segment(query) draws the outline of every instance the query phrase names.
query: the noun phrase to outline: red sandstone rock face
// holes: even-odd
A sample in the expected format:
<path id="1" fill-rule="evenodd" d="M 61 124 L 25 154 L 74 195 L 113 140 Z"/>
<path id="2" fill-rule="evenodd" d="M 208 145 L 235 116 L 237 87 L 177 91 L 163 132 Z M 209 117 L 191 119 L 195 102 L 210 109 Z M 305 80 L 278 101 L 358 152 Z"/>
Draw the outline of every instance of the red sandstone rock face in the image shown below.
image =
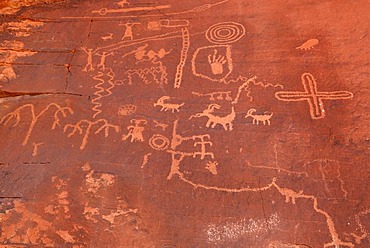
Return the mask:
<path id="1" fill-rule="evenodd" d="M 262 248 L 333 247 L 370 247 L 368 183 L 369 179 L 368 54 L 368 1 L 326 1 L 247 1 L 227 0 L 218 2 L 174 1 L 97 1 L 73 1 L 19 8 L 46 1 L 5 2 L 1 5 L 3 17 L 1 26 L 0 69 L 1 100 L 0 117 L 0 203 L 0 241 L 3 247 L 251 247 Z"/>

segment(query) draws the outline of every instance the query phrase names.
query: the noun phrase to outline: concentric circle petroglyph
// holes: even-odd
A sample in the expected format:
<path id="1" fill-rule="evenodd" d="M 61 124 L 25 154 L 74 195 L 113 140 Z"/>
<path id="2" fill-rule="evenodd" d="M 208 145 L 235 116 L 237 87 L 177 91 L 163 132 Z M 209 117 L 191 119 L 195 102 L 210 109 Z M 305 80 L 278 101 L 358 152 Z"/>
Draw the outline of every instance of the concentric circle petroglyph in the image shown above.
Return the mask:
<path id="1" fill-rule="evenodd" d="M 239 23 L 233 22 L 222 22 L 212 25 L 206 32 L 206 37 L 211 43 L 218 44 L 226 44 L 233 43 L 241 39 L 245 34 L 245 29 L 243 25 Z"/>
<path id="2" fill-rule="evenodd" d="M 158 134 L 154 134 L 149 140 L 149 144 L 153 149 L 158 150 L 166 150 L 168 147 L 170 143 L 169 139 L 162 135 Z"/>

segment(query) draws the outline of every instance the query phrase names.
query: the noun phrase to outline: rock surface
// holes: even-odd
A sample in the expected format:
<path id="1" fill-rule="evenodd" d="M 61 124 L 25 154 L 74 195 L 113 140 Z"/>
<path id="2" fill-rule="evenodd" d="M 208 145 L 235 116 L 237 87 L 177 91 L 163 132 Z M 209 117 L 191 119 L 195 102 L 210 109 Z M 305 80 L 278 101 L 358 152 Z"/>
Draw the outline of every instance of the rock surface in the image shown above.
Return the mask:
<path id="1" fill-rule="evenodd" d="M 369 123 L 369 1 L 355 1 L 232 0 L 208 1 L 71 0 L 55 1 L 3 1 L 0 5 L 1 20 L 0 31 L 0 247 L 251 247 L 255 248 L 352 247 L 370 247 L 369 148 L 370 132 Z"/>

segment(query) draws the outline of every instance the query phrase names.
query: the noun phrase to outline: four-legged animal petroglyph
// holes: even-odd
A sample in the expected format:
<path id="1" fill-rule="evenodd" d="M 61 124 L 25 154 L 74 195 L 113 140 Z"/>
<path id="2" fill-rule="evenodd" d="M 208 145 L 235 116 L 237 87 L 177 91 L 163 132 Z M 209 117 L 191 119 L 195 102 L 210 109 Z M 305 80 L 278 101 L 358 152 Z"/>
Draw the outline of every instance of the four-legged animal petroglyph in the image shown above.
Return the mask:
<path id="1" fill-rule="evenodd" d="M 245 118 L 251 117 L 253 120 L 253 124 L 257 124 L 258 125 L 261 121 L 265 126 L 267 122 L 267 124 L 270 125 L 270 120 L 273 115 L 273 113 L 271 113 L 265 112 L 264 114 L 260 114 L 258 115 L 254 113 L 258 110 L 252 108 L 251 110 L 250 108 L 245 116 Z"/>
<path id="2" fill-rule="evenodd" d="M 220 105 L 216 104 L 210 104 L 202 113 L 198 113 L 190 117 L 189 120 L 193 118 L 207 117 L 208 119 L 206 126 L 207 127 L 215 128 L 217 124 L 221 125 L 227 132 L 227 130 L 232 131 L 233 129 L 233 122 L 236 116 L 235 108 L 233 104 L 231 108 L 231 113 L 225 116 L 218 116 L 214 114 L 215 109 L 220 109 L 221 107 Z"/>
<path id="3" fill-rule="evenodd" d="M 169 96 L 164 96 L 160 98 L 159 98 L 155 104 L 154 102 L 154 107 L 159 106 L 161 107 L 161 110 L 159 111 L 164 111 L 171 110 L 172 113 L 179 112 L 179 109 L 185 104 L 184 102 L 180 104 L 168 103 L 164 101 L 171 99 L 170 98 Z"/>

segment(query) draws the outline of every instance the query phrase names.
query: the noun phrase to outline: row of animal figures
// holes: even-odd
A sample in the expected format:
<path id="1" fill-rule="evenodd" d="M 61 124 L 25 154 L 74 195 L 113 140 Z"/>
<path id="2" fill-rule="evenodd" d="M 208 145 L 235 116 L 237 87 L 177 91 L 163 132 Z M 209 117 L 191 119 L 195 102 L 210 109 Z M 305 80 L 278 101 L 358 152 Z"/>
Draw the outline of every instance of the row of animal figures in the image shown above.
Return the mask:
<path id="1" fill-rule="evenodd" d="M 233 127 L 232 121 L 233 122 L 236 116 L 234 105 L 231 108 L 231 113 L 225 116 L 218 116 L 213 113 L 217 110 L 221 108 L 221 106 L 217 104 L 213 103 L 208 105 L 208 106 L 202 113 L 198 113 L 194 115 L 190 116 L 189 120 L 193 118 L 207 117 L 208 119 L 206 126 L 207 127 L 215 128 L 218 124 L 222 126 L 225 130 L 232 131 Z M 271 124 L 270 120 L 274 114 L 270 112 L 265 112 L 262 114 L 256 114 L 257 110 L 253 108 L 248 110 L 247 115 L 246 113 L 245 118 L 249 117 L 253 119 L 252 123 L 258 125 L 261 121 L 265 125 L 269 125 Z M 172 113 L 179 112 L 180 108 L 186 104 L 183 102 L 179 104 L 166 102 L 171 98 L 168 96 L 164 96 L 160 98 L 154 103 L 154 107 L 160 106 L 162 111 L 171 111 Z"/>

